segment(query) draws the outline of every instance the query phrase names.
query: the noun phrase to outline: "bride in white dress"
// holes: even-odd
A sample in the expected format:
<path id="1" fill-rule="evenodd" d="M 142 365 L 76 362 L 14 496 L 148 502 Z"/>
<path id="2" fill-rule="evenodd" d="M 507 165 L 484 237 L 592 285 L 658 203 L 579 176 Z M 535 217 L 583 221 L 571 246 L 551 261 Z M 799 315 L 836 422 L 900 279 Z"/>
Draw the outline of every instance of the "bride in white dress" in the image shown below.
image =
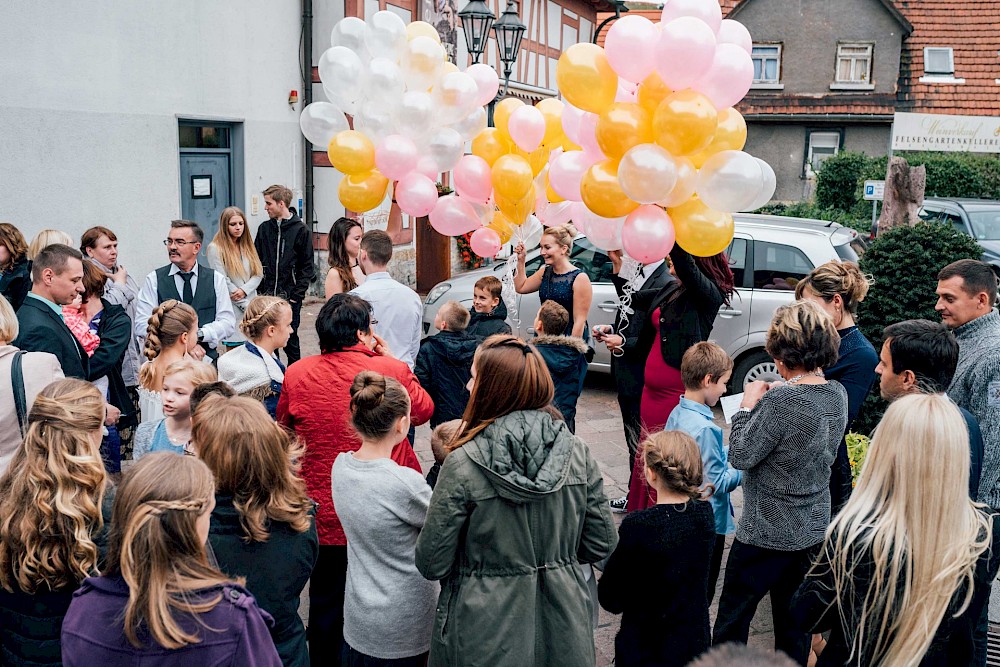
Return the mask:
<path id="1" fill-rule="evenodd" d="M 197 344 L 197 334 L 198 324 L 197 315 L 192 307 L 182 302 L 171 299 L 160 304 L 153 312 L 149 320 L 144 350 L 147 361 L 140 367 L 138 392 L 141 417 L 140 423 L 163 419 L 163 414 L 160 392 L 162 388 L 163 371 L 171 364 L 188 356 L 190 352 Z"/>

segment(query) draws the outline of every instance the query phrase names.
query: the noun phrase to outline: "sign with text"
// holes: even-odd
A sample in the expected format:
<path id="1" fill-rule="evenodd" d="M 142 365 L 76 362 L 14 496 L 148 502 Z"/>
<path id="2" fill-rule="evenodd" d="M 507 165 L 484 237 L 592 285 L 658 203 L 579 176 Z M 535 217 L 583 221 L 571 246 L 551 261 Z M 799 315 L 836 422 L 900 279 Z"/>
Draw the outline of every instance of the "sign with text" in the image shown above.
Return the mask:
<path id="1" fill-rule="evenodd" d="M 866 180 L 864 186 L 864 200 L 884 200 L 884 194 L 885 180 Z"/>
<path id="2" fill-rule="evenodd" d="M 947 115 L 898 112 L 894 114 L 891 145 L 893 151 L 926 151 L 1000 153 L 1000 117 Z"/>

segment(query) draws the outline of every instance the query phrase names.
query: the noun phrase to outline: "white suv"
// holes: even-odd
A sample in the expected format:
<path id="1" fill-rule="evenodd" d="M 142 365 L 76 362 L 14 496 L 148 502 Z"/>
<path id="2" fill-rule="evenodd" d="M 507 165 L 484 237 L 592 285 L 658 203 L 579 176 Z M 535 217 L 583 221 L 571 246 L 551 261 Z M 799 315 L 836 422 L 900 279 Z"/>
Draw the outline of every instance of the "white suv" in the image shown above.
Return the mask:
<path id="1" fill-rule="evenodd" d="M 765 215 L 736 214 L 734 239 L 727 251 L 737 287 L 729 305 L 721 308 L 710 337 L 729 353 L 735 364 L 731 387 L 739 392 L 748 381 L 779 379 L 773 361 L 764 350 L 765 337 L 776 307 L 794 300 L 794 286 L 814 268 L 830 260 L 857 261 L 866 244 L 854 230 L 832 222 Z M 606 254 L 581 235 L 574 242 L 571 258 L 573 264 L 587 273 L 593 284 L 594 295 L 588 319 L 590 325 L 613 324 L 619 299 L 611 280 L 611 263 Z M 502 276 L 504 263 L 462 274 L 435 286 L 425 300 L 423 328 L 425 334 L 436 333 L 433 323 L 436 312 L 443 302 L 454 299 L 471 308 L 474 282 L 485 275 Z M 508 320 L 515 334 L 529 340 L 534 334 L 532 327 L 539 304 L 538 293 L 517 295 L 518 321 Z M 606 346 L 598 345 L 590 370 L 607 373 L 610 369 L 610 356 Z M 542 260 L 537 249 L 528 254 L 526 268 L 529 276 L 542 266 Z"/>

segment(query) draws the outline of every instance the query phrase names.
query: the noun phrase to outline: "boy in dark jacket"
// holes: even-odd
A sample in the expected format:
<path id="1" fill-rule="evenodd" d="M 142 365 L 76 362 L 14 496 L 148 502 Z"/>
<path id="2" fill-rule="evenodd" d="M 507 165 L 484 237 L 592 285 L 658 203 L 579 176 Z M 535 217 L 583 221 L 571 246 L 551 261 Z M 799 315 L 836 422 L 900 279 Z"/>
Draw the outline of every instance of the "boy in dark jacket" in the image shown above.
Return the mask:
<path id="1" fill-rule="evenodd" d="M 482 339 L 495 334 L 512 334 L 511 327 L 506 323 L 507 313 L 506 305 L 501 301 L 502 285 L 500 280 L 493 276 L 485 276 L 477 281 L 474 286 L 474 294 L 473 307 L 470 312 L 471 319 L 466 332 L 471 336 Z"/>
<path id="2" fill-rule="evenodd" d="M 470 336 L 465 332 L 471 315 L 458 301 L 450 301 L 442 305 L 435 318 L 435 326 L 440 332 L 422 341 L 415 360 L 414 371 L 422 386 L 434 401 L 434 411 L 429 423 L 433 428 L 444 422 L 462 417 L 469 399 L 469 393 L 466 386 L 471 378 L 471 368 L 474 355 L 481 339 Z"/>
<path id="3" fill-rule="evenodd" d="M 563 335 L 552 335 L 547 332 L 564 332 L 569 322 L 569 312 L 555 301 L 546 301 L 540 307 L 534 325 L 536 336 L 532 342 L 545 361 L 555 386 L 554 405 L 561 412 L 570 431 L 575 433 L 575 423 L 576 405 L 583 388 L 584 380 L 588 367 L 586 357 L 587 347 L 582 339 Z"/>

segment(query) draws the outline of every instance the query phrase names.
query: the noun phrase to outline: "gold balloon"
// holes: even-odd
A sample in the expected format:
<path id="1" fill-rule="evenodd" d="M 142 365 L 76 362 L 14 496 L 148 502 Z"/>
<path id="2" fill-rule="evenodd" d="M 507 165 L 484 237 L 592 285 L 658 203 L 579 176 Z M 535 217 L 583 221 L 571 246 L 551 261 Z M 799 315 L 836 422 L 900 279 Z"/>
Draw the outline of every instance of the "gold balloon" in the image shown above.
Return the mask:
<path id="1" fill-rule="evenodd" d="M 374 146 L 369 138 L 363 133 L 352 130 L 345 130 L 335 135 L 328 145 L 328 156 L 332 165 L 344 174 L 361 174 L 369 172 L 375 168 L 375 153 Z"/>
<path id="2" fill-rule="evenodd" d="M 533 185 L 527 196 L 517 200 L 504 197 L 500 194 L 494 193 L 494 201 L 499 211 L 508 220 L 515 225 L 523 224 L 529 214 L 533 209 L 535 197 Z"/>
<path id="3" fill-rule="evenodd" d="M 706 257 L 715 255 L 726 250 L 734 237 L 734 222 L 731 214 L 710 209 L 696 196 L 677 207 L 666 209 L 673 223 L 677 242 L 685 251 L 695 256 Z"/>
<path id="4" fill-rule="evenodd" d="M 441 39 L 436 28 L 427 22 L 421 21 L 416 21 L 409 23 L 406 27 L 406 33 L 408 41 L 420 36 L 425 36 L 431 38 L 441 45 Z"/>
<path id="5" fill-rule="evenodd" d="M 618 161 L 614 160 L 605 160 L 592 165 L 584 175 L 581 181 L 581 191 L 583 202 L 589 210 L 599 216 L 607 218 L 617 218 L 628 215 L 640 205 L 626 196 L 619 185 L 617 174 Z"/>
<path id="6" fill-rule="evenodd" d="M 509 153 L 511 149 L 511 145 L 502 135 L 498 129 L 494 128 L 486 128 L 479 132 L 473 140 L 471 148 L 473 154 L 479 156 L 492 166 L 500 157 Z"/>
<path id="7" fill-rule="evenodd" d="M 604 49 L 592 43 L 577 43 L 562 52 L 557 64 L 556 76 L 558 88 L 567 102 L 582 110 L 600 114 L 613 103 L 617 92 L 618 77 L 608 62 Z"/>
<path id="8" fill-rule="evenodd" d="M 518 201 L 527 196 L 532 188 L 534 176 L 530 163 L 524 158 L 518 155 L 504 155 L 497 159 L 492 168 L 492 182 L 495 194 L 513 201 Z"/>
<path id="9" fill-rule="evenodd" d="M 538 176 L 547 165 L 551 150 L 543 145 L 533 152 L 529 153 L 515 146 L 512 152 L 526 159 L 531 166 L 534 176 Z"/>
<path id="10" fill-rule="evenodd" d="M 351 175 L 345 175 L 338 186 L 338 193 L 340 201 L 348 210 L 359 213 L 365 212 L 375 208 L 384 200 L 389 183 L 388 179 L 375 169 L 366 173 Z"/>
<path id="11" fill-rule="evenodd" d="M 731 107 L 718 113 L 718 127 L 711 143 L 707 148 L 694 154 L 689 157 L 695 167 L 699 168 L 713 155 L 724 150 L 742 150 L 746 143 L 747 137 L 747 125 L 741 114 Z"/>
<path id="12" fill-rule="evenodd" d="M 560 100 L 553 98 L 547 98 L 538 102 L 535 106 L 542 114 L 545 121 L 546 129 L 542 144 L 546 146 L 553 147 L 559 144 L 564 136 L 564 132 L 562 126 L 562 113 L 565 105 Z"/>
<path id="13" fill-rule="evenodd" d="M 498 210 L 494 214 L 492 221 L 487 227 L 497 232 L 500 238 L 501 244 L 505 244 L 509 242 L 514 232 L 514 225 L 506 216 L 503 212 Z"/>
<path id="14" fill-rule="evenodd" d="M 613 159 L 619 159 L 631 148 L 640 144 L 653 142 L 653 136 L 650 116 L 640 104 L 623 102 L 614 104 L 599 116 L 596 126 L 596 140 L 604 154 Z"/>
<path id="15" fill-rule="evenodd" d="M 660 103 L 653 118 L 653 132 L 656 142 L 675 156 L 687 156 L 698 152 L 708 147 L 711 143 L 718 126 L 718 113 L 708 98 L 701 94 L 689 89 L 671 93 Z"/>
<path id="16" fill-rule="evenodd" d="M 572 151 L 577 151 L 582 150 L 582 147 L 572 141 L 564 135 L 561 142 L 557 143 L 558 147 L 561 147 L 565 152 Z"/>
<path id="17" fill-rule="evenodd" d="M 546 176 L 546 198 L 548 202 L 555 203 L 565 201 L 565 199 L 556 193 L 551 186 Z"/>
<path id="18" fill-rule="evenodd" d="M 525 106 L 524 102 L 517 98 L 510 97 L 503 100 L 496 105 L 494 112 L 494 125 L 509 143 L 513 143 L 510 137 L 508 126 L 511 114 L 518 108 Z"/>
<path id="19" fill-rule="evenodd" d="M 673 91 L 664 84 L 656 72 L 653 72 L 640 83 L 637 89 L 637 101 L 652 117 L 662 100 L 672 93 Z"/>

